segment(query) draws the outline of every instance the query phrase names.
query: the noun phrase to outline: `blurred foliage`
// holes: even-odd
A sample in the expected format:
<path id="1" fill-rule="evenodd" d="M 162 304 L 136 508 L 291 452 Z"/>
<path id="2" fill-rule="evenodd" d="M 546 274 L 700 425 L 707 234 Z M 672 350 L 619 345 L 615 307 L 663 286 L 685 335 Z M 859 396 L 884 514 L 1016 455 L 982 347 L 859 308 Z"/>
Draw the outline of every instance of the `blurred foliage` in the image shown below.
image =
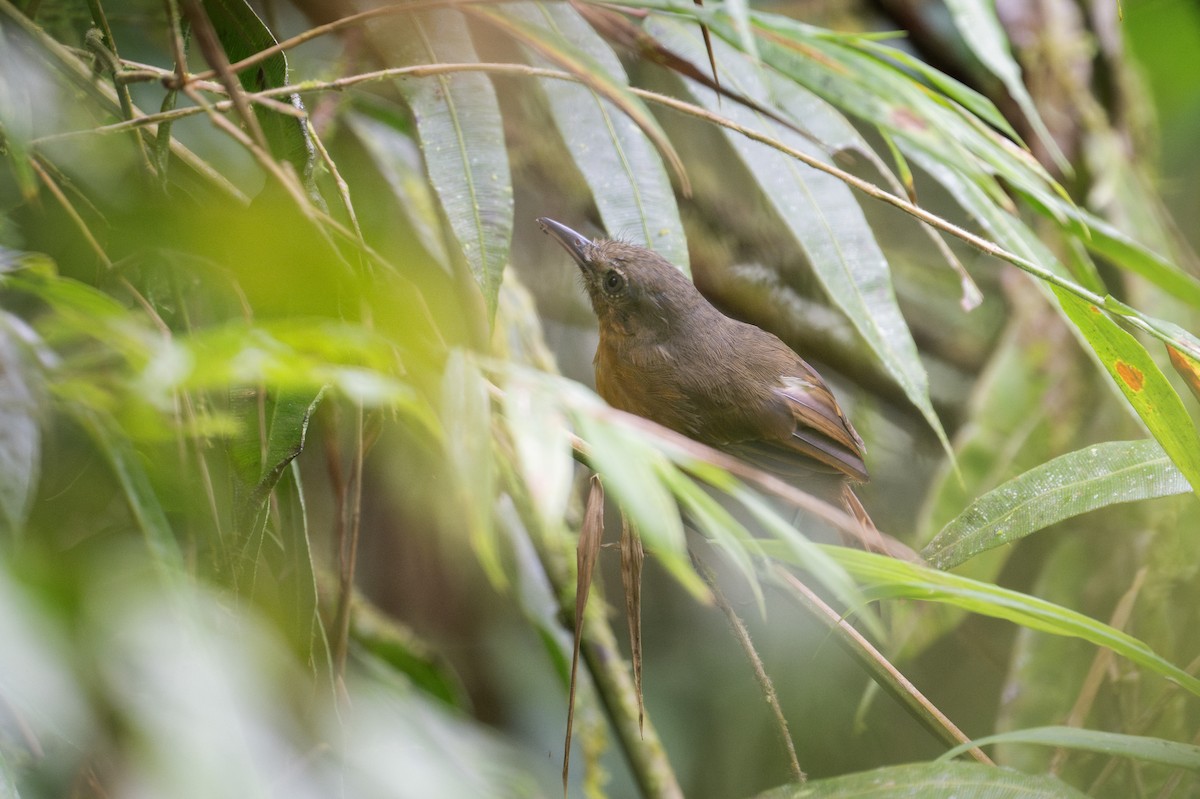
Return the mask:
<path id="1" fill-rule="evenodd" d="M 1200 457 L 1195 391 L 1200 346 L 1200 262 L 1194 229 L 1200 14 L 1181 0 L 1078 4 L 1066 0 L 794 2 L 638 0 L 624 4 L 189 0 L 0 0 L 0 796 L 536 796 L 557 794 L 575 611 L 575 550 L 589 466 L 639 531 L 649 557 L 642 597 L 644 728 L 617 622 L 622 567 L 605 546 L 584 619 L 570 794 L 594 796 L 940 796 L 970 785 L 974 796 L 1198 796 L 1197 549 Z M 656 248 L 726 311 L 771 330 L 822 369 L 867 443 L 872 482 L 860 493 L 894 552 L 923 552 L 910 563 L 835 543 L 846 516 L 727 457 L 606 407 L 588 387 L 595 325 L 560 251 L 533 224 L 540 214 Z M 938 759 L 966 734 L 1009 769 Z M 764 709 L 762 672 L 770 676 L 786 730 Z M 809 784 L 797 785 L 779 734 L 789 734 Z M 738 623 L 724 630 L 708 578 Z"/>

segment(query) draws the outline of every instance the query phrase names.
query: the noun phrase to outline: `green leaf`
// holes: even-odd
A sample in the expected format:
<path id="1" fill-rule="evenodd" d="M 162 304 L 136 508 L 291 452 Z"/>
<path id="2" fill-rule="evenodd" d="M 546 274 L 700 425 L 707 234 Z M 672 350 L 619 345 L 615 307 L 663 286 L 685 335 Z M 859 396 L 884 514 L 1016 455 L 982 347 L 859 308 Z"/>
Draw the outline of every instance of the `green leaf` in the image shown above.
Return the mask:
<path id="1" fill-rule="evenodd" d="M 554 122 L 588 186 L 608 234 L 648 246 L 688 273 L 687 244 L 674 195 L 663 161 L 649 138 L 628 114 L 627 109 L 642 112 L 645 119 L 654 120 L 640 99 L 628 94 L 625 105 L 621 108 L 586 85 L 542 78 L 539 82 L 545 93 Z M 527 23 L 528 28 L 543 34 L 543 47 L 556 47 L 564 57 L 584 62 L 594 78 L 603 77 L 607 84 L 620 88 L 629 80 L 617 56 L 571 6 L 555 3 L 517 3 L 506 6 L 504 13 Z M 556 65 L 553 61 L 531 50 L 533 64 Z"/>
<path id="2" fill-rule="evenodd" d="M 1063 309 L 1095 352 L 1100 362 L 1155 438 L 1187 478 L 1193 488 L 1200 496 L 1200 436 L 1181 399 L 1144 347 L 1130 334 L 1118 326 L 1105 312 L 1055 286 L 1054 291 Z"/>
<path id="3" fill-rule="evenodd" d="M 1009 47 L 1006 34 L 996 14 L 995 0 L 946 0 L 946 6 L 964 42 L 977 59 L 1001 81 L 1038 135 L 1060 169 L 1069 173 L 1072 167 L 1043 121 L 1037 107 L 1025 86 L 1020 69 Z"/>
<path id="4" fill-rule="evenodd" d="M 414 114 L 429 177 L 454 234 L 482 292 L 491 320 L 495 313 L 500 282 L 508 258 L 513 226 L 513 193 L 499 105 L 490 80 L 479 72 L 399 80 L 399 87 Z M 410 35 L 400 37 L 399 62 L 405 64 L 478 62 L 462 16 L 453 10 L 437 10 L 411 16 Z"/>
<path id="5" fill-rule="evenodd" d="M 357 112 L 348 112 L 340 118 L 351 129 L 367 151 L 381 177 L 385 180 L 399 207 L 425 251 L 443 267 L 449 269 L 449 261 L 444 247 L 436 200 L 422 170 L 419 149 L 411 138 L 391 125 Z"/>
<path id="6" fill-rule="evenodd" d="M 277 44 L 275 37 L 245 0 L 204 0 L 205 9 L 231 62 L 235 62 Z M 307 128 L 302 119 L 255 104 L 254 113 L 274 156 L 291 162 L 311 192 L 315 192 L 313 177 L 316 154 Z M 253 93 L 288 85 L 288 66 L 285 53 L 279 52 L 239 73 L 238 77 L 245 91 Z M 298 109 L 304 108 L 300 95 L 293 94 L 284 99 Z"/>
<path id="7" fill-rule="evenodd" d="M 1050 776 L 1025 774 L 1020 772 L 974 763 L 922 763 L 894 766 L 827 779 L 810 781 L 802 785 L 783 786 L 758 795 L 754 799 L 1084 799 L 1086 795 Z"/>
<path id="8" fill-rule="evenodd" d="M 948 604 L 977 614 L 1008 620 L 1033 630 L 1080 639 L 1105 647 L 1139 665 L 1165 677 L 1196 696 L 1200 696 L 1200 680 L 1156 654 L 1148 645 L 1124 632 L 1072 610 L 1032 596 L 961 576 L 871 553 L 840 547 L 822 545 L 823 549 L 863 585 L 869 598 L 908 598 Z"/>
<path id="9" fill-rule="evenodd" d="M 530 497 L 545 528 L 550 529 L 561 526 L 570 499 L 575 467 L 566 417 L 550 389 L 540 381 L 520 379 L 519 373 L 514 373 L 505 384 L 504 417 L 516 451 L 518 468 Z"/>
<path id="10" fill-rule="evenodd" d="M 682 506 L 690 522 L 719 549 L 724 552 L 745 580 L 752 592 L 761 615 L 766 616 L 765 601 L 754 564 L 754 557 L 762 555 L 762 550 L 755 538 L 710 494 L 701 488 L 694 480 L 672 467 L 659 472 Z"/>
<path id="11" fill-rule="evenodd" d="M 888 61 L 902 61 L 902 56 L 891 58 L 891 48 L 860 36 L 837 36 L 777 15 L 758 12 L 752 16 L 759 31 L 762 60 L 801 85 L 818 94 L 842 110 L 890 132 L 909 156 L 919 151 L 931 155 L 990 193 L 998 202 L 1003 196 L 995 176 L 1048 202 L 1063 191 L 1030 153 L 1017 148 L 952 100 L 933 91 Z M 732 42 L 737 37 L 720 15 L 710 17 L 714 32 Z M 662 4 L 679 13 L 689 13 L 681 1 L 667 0 Z"/>
<path id="12" fill-rule="evenodd" d="M 1060 456 L 1007 482 L 977 499 L 945 527 L 921 553 L 936 568 L 951 568 L 986 550 L 1012 542 L 1067 518 L 1113 504 L 1190 492 L 1193 488 L 1156 441 L 1145 440 L 1102 443 Z"/>
<path id="13" fill-rule="evenodd" d="M 1108 756 L 1128 757 L 1145 762 L 1200 771 L 1200 747 L 1194 745 L 1150 737 L 1084 729 L 1066 726 L 1047 726 L 1007 732 L 986 736 L 958 746 L 940 756 L 938 761 L 947 761 L 975 747 L 995 743 L 1024 743 L 1094 752 Z"/>
<path id="14" fill-rule="evenodd" d="M 588 461 L 600 476 L 607 492 L 635 526 L 644 543 L 660 560 L 663 566 L 687 589 L 699 598 L 708 598 L 708 588 L 693 569 L 687 552 L 683 523 L 671 493 L 661 475 L 675 467 L 641 435 L 618 422 L 603 418 L 595 412 L 598 408 L 594 402 L 573 409 L 576 427 L 588 445 Z"/>
<path id="15" fill-rule="evenodd" d="M 445 431 L 444 450 L 452 472 L 452 487 L 448 494 L 452 512 L 461 513 L 465 519 L 471 543 L 492 584 L 499 589 L 508 587 L 508 578 L 502 562 L 499 537 L 493 523 L 493 509 L 496 492 L 493 464 L 491 406 L 487 382 L 475 362 L 460 350 L 456 350 L 449 359 L 442 382 L 442 426 Z"/>
<path id="16" fill-rule="evenodd" d="M 23 356 L 15 329 L 29 330 L 21 320 L 0 312 L 0 526 L 14 534 L 20 534 L 24 527 L 39 478 L 41 439 L 35 386 L 40 382 L 40 374 L 34 370 Z"/>
<path id="17" fill-rule="evenodd" d="M 990 99 L 952 77 L 930 66 L 925 62 L 903 50 L 866 39 L 862 39 L 856 42 L 856 46 L 864 51 L 873 53 L 883 59 L 893 61 L 918 74 L 949 98 L 956 102 L 967 110 L 1014 140 L 1020 142 L 1019 135 Z"/>
<path id="18" fill-rule="evenodd" d="M 1053 210 L 1041 207 L 1036 198 L 1026 196 L 1028 200 L 1047 216 L 1056 216 L 1063 220 L 1063 229 L 1076 236 L 1093 252 L 1112 261 L 1115 265 L 1141 276 L 1170 295 L 1193 306 L 1200 307 L 1200 279 L 1184 270 L 1161 255 L 1135 240 L 1107 221 L 1067 202 L 1058 201 Z"/>
<path id="19" fill-rule="evenodd" d="M 825 291 L 849 319 L 911 401 L 920 410 L 949 453 L 951 447 L 929 397 L 928 378 L 907 325 L 899 309 L 891 283 L 888 264 L 851 190 L 841 181 L 723 127 L 723 133 L 761 186 L 765 195 L 805 253 Z M 782 106 L 803 102 L 804 89 L 772 75 L 770 90 L 762 84 L 756 71 L 746 58 L 718 40 L 713 45 L 724 66 L 724 80 L 735 91 L 765 104 L 772 94 Z M 742 106 L 722 106 L 717 93 L 693 83 L 689 91 L 708 109 L 718 111 L 745 126 L 762 131 L 800 151 L 827 161 L 828 157 L 809 140 Z M 702 58 L 702 45 L 694 31 L 677 22 L 655 18 L 650 21 L 650 31 L 672 48 L 690 59 Z"/>

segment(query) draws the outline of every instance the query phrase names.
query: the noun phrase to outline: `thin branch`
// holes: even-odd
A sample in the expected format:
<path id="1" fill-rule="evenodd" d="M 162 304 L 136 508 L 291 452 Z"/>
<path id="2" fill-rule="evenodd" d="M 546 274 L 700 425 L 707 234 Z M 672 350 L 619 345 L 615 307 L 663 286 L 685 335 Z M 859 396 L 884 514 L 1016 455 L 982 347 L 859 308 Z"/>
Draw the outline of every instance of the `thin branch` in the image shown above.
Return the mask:
<path id="1" fill-rule="evenodd" d="M 693 552 L 692 560 L 697 570 L 708 586 L 718 606 L 724 614 L 736 639 L 750 663 L 756 680 L 774 717 L 777 736 L 786 753 L 793 781 L 802 784 L 807 778 L 799 763 L 787 721 L 780 705 L 774 685 L 751 638 L 747 627 L 722 592 L 711 569 L 697 558 Z"/>
<path id="2" fill-rule="evenodd" d="M 340 685 L 344 680 L 350 630 L 352 599 L 360 533 L 364 450 L 363 421 L 363 408 L 359 403 L 356 407 L 355 426 L 355 445 L 354 460 L 348 482 L 349 502 L 342 500 L 340 511 L 343 518 L 339 523 L 338 558 L 339 592 L 334 631 L 334 679 Z"/>
<path id="3" fill-rule="evenodd" d="M 184 0 L 184 11 L 190 22 L 198 45 L 206 60 L 215 71 L 233 102 L 235 108 L 256 144 L 265 151 L 269 149 L 268 142 L 235 71 L 231 69 L 229 60 L 216 31 L 200 0 Z M 177 87 L 182 89 L 186 87 L 186 81 L 183 86 Z"/>
<path id="4" fill-rule="evenodd" d="M 435 8 L 474 5 L 489 2 L 507 2 L 507 0 L 411 0 L 408 2 L 375 8 L 345 17 L 310 29 L 258 52 L 230 65 L 230 69 L 236 73 L 260 63 L 273 56 L 312 40 L 348 27 L 359 25 L 376 18 L 400 14 L 410 14 Z M 192 77 L 200 79 L 211 78 L 217 74 L 210 70 Z"/>
<path id="5" fill-rule="evenodd" d="M 986 254 L 1016 266 L 1043 281 L 1066 291 L 1107 312 L 1109 308 L 1106 298 L 1054 273 L 1033 261 L 1013 253 L 996 243 L 969 231 L 901 197 L 813 156 L 788 146 L 770 136 L 688 102 L 667 95 L 631 87 L 629 92 L 647 101 L 734 131 L 750 139 L 760 142 L 838 179 L 867 196 L 893 206 L 932 227 L 955 237 Z M 269 97 L 317 91 L 338 91 L 364 84 L 404 77 L 425 77 L 462 72 L 481 72 L 580 82 L 579 77 L 563 71 L 510 63 L 458 63 L 421 65 L 385 69 L 329 81 L 294 84 L 255 93 L 247 97 Z M 1117 313 L 1118 318 L 1165 343 L 1180 344 L 1175 338 L 1138 316 Z M 107 126 L 109 131 L 119 129 L 115 126 Z"/>
<path id="6" fill-rule="evenodd" d="M 102 59 L 106 61 L 107 71 L 113 83 L 115 91 L 124 119 L 132 119 L 136 114 L 128 86 L 119 79 L 120 72 L 119 68 L 120 60 L 116 41 L 100 0 L 89 0 L 89 5 L 94 22 L 98 25 L 105 39 L 91 43 L 96 49 L 104 51 Z M 135 143 L 144 165 L 149 171 L 153 171 L 150 158 L 141 137 L 135 137 Z"/>
<path id="7" fill-rule="evenodd" d="M 952 745 L 968 744 L 971 740 L 931 702 L 881 653 L 836 611 L 789 571 L 781 566 L 774 566 L 773 573 L 798 595 L 805 607 L 820 621 L 835 633 L 837 641 L 844 650 L 864 666 L 881 687 L 904 705 L 938 738 Z M 988 765 L 996 765 L 978 746 L 967 750 L 978 762 Z"/>

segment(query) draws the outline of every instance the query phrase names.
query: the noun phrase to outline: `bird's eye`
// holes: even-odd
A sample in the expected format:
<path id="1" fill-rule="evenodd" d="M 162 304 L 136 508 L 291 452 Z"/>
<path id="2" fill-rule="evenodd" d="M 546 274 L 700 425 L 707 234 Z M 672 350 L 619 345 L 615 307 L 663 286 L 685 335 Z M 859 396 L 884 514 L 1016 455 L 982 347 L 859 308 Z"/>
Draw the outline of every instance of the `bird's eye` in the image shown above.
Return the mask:
<path id="1" fill-rule="evenodd" d="M 623 287 L 625 283 L 625 279 L 620 273 L 615 270 L 609 270 L 604 277 L 604 287 L 607 292 L 614 294 L 620 291 Z"/>

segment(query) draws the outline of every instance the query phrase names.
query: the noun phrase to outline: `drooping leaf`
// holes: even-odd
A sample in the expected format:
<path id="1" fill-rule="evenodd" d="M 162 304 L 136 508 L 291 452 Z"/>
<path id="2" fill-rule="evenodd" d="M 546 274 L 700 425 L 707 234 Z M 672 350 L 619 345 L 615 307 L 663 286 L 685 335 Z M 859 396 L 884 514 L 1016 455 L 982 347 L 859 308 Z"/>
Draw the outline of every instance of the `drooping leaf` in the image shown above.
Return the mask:
<path id="1" fill-rule="evenodd" d="M 620 107 L 588 86 L 562 81 L 545 79 L 540 82 L 559 132 L 587 184 L 609 234 L 652 248 L 669 261 L 688 272 L 687 246 L 672 187 L 660 156 L 649 138 L 627 113 L 629 106 Z M 561 3 L 510 3 L 503 12 L 524 22 L 529 30 L 543 34 L 541 47 L 559 50 L 561 61 L 570 58 L 584 62 L 594 76 L 603 75 L 610 86 L 618 87 L 627 83 L 627 77 L 617 56 L 572 7 Z M 621 95 L 643 118 L 654 120 L 642 102 L 631 95 Z M 534 63 L 554 64 L 546 56 L 531 52 Z"/>
<path id="2" fill-rule="evenodd" d="M 204 6 L 230 61 L 235 62 L 277 44 L 275 37 L 245 0 L 204 0 Z M 313 177 L 316 153 L 307 128 L 302 119 L 255 104 L 254 113 L 274 156 L 292 163 L 310 191 L 315 192 Z M 288 66 L 285 53 L 278 52 L 239 74 L 239 79 L 245 91 L 252 93 L 288 85 Z M 300 94 L 292 94 L 285 100 L 302 111 L 304 107 Z"/>
<path id="3" fill-rule="evenodd" d="M 1095 352 L 1102 365 L 1150 431 L 1200 496 L 1200 436 L 1181 399 L 1144 347 L 1131 335 L 1118 326 L 1106 313 L 1062 289 L 1055 287 L 1054 291 L 1063 309 Z"/>
<path id="4" fill-rule="evenodd" d="M 625 597 L 626 615 L 630 641 L 630 655 L 638 706 L 639 730 L 644 730 L 644 720 L 645 714 L 642 684 L 642 665 L 641 586 L 644 551 L 641 540 L 629 523 L 627 518 L 622 513 L 622 528 L 620 541 L 621 563 L 621 571 Z"/>
<path id="5" fill-rule="evenodd" d="M 568 709 L 563 758 L 562 774 L 563 790 L 567 794 L 572 739 L 578 666 L 580 656 L 586 608 L 604 532 L 604 494 L 603 485 L 599 477 L 593 474 L 585 506 L 584 517 L 576 547 L 576 583 L 572 657 L 569 688 Z"/>
<path id="6" fill-rule="evenodd" d="M 1080 638 L 1096 645 L 1105 647 L 1137 664 L 1170 680 L 1194 695 L 1200 696 L 1200 679 L 1166 660 L 1142 641 L 1122 631 L 1077 612 L 1033 596 L 961 576 L 871 553 L 840 547 L 821 545 L 822 549 L 859 581 L 868 597 L 878 599 L 905 598 L 949 604 L 977 614 L 1008 620 L 1027 628 L 1056 635 Z"/>
<path id="7" fill-rule="evenodd" d="M 949 751 L 939 757 L 939 761 L 947 761 L 966 751 L 969 746 L 980 746 L 996 743 L 1024 743 L 1094 752 L 1108 756 L 1126 757 L 1149 763 L 1200 771 L 1200 746 L 1144 736 L 1125 734 L 1066 726 L 1049 726 L 1011 731 L 983 737 Z"/>
<path id="8" fill-rule="evenodd" d="M 950 445 L 929 397 L 928 379 L 906 322 L 901 315 L 891 283 L 887 262 L 851 190 L 841 181 L 724 128 L 727 139 L 751 172 L 805 254 L 828 296 L 840 307 L 908 397 L 920 411 L 949 452 Z M 762 102 L 770 91 L 786 103 L 789 96 L 804 91 L 787 80 L 773 79 L 768 90 L 746 58 L 718 40 L 716 53 L 725 65 L 726 81 L 735 91 Z M 695 84 L 689 88 L 701 104 L 746 126 L 773 136 L 793 148 L 825 161 L 829 159 L 811 141 L 748 109 L 732 106 L 720 108 L 716 94 Z M 698 57 L 700 44 L 691 30 L 680 23 L 656 18 L 648 22 L 651 32 L 687 57 Z"/>
<path id="9" fill-rule="evenodd" d="M 1190 492 L 1192 487 L 1156 441 L 1109 441 L 1063 455 L 1022 474 L 980 497 L 943 528 L 921 553 L 936 568 L 949 569 L 982 552 L 1014 541 L 1064 519 L 1113 504 Z"/>
<path id="10" fill-rule="evenodd" d="M 1020 68 L 1010 49 L 1006 34 L 998 19 L 994 0 L 946 0 L 946 6 L 958 32 L 976 58 L 1001 81 L 1060 168 L 1069 173 L 1071 167 L 1044 122 L 1024 83 Z"/>
<path id="11" fill-rule="evenodd" d="M 454 234 L 482 292 L 490 317 L 494 316 L 501 277 L 507 262 L 513 227 L 513 197 L 507 150 L 503 136 L 503 122 L 495 92 L 488 78 L 483 73 L 462 73 L 399 81 L 399 86 L 414 114 L 429 177 Z M 464 63 L 479 61 L 460 13 L 452 10 L 435 10 L 413 16 L 400 45 L 399 60 L 403 64 Z"/>
<path id="12" fill-rule="evenodd" d="M 1050 776 L 1034 775 L 975 763 L 954 762 L 950 763 L 919 763 L 888 767 L 795 785 L 784 786 L 756 795 L 756 799 L 1085 799 L 1085 794 Z"/>
<path id="13" fill-rule="evenodd" d="M 421 170 L 421 156 L 416 143 L 406 135 L 392 126 L 361 113 L 351 112 L 342 116 L 342 122 L 348 126 L 367 150 L 381 177 L 387 182 L 401 211 L 424 249 L 443 268 L 450 268 L 443 243 L 435 198 Z"/>
<path id="14" fill-rule="evenodd" d="M 665 470 L 674 468 L 661 454 L 632 430 L 617 423 L 612 423 L 586 408 L 575 408 L 574 418 L 578 429 L 588 446 L 588 459 L 594 470 L 600 474 L 608 493 L 636 527 L 648 549 L 657 556 L 665 569 L 698 598 L 707 598 L 707 588 L 692 567 L 687 553 L 683 526 L 678 509 L 671 494 L 660 475 Z"/>

